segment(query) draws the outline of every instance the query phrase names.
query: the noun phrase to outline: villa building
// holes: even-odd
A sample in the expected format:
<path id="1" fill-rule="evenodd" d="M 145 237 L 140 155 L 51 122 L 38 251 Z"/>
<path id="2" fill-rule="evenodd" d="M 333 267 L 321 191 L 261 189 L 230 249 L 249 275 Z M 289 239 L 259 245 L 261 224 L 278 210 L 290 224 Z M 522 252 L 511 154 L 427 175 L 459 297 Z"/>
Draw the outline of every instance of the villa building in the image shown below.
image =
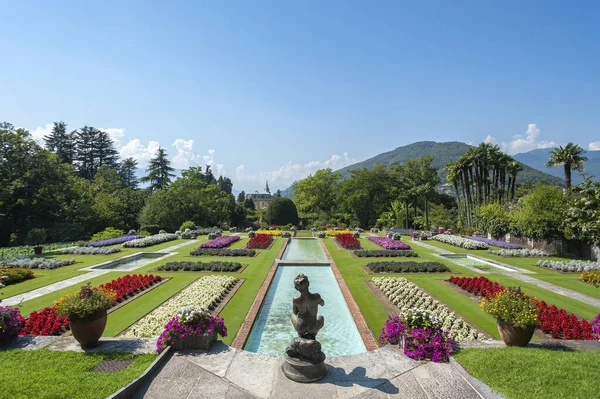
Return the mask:
<path id="1" fill-rule="evenodd" d="M 246 199 L 252 199 L 255 205 L 256 209 L 263 209 L 267 208 L 272 201 L 273 197 L 270 192 L 267 181 L 265 189 L 266 193 L 260 193 L 257 191 L 254 193 L 246 194 Z"/>

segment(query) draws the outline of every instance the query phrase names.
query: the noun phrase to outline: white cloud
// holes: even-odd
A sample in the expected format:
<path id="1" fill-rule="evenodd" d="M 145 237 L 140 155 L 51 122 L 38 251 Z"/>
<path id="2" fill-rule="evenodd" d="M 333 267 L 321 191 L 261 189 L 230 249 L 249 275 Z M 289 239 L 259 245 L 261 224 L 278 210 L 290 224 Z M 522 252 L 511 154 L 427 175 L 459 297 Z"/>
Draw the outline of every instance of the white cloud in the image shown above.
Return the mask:
<path id="1" fill-rule="evenodd" d="M 156 155 L 156 153 L 160 147 L 160 144 L 156 141 L 149 141 L 147 145 L 142 144 L 140 140 L 136 138 L 131 140 L 125 145 L 119 149 L 120 157 L 123 159 L 131 157 L 137 160 L 140 166 L 144 166 L 148 164 L 149 160 Z"/>
<path id="2" fill-rule="evenodd" d="M 527 130 L 524 135 L 515 135 L 513 141 L 507 142 L 503 142 L 499 145 L 503 151 L 511 155 L 519 153 L 526 152 L 536 149 L 554 147 L 558 145 L 558 144 L 552 141 L 542 140 L 538 140 L 541 131 L 536 124 L 529 124 Z M 485 143 L 497 144 L 498 142 L 496 138 L 490 135 L 488 135 L 484 140 Z"/>
<path id="3" fill-rule="evenodd" d="M 37 128 L 33 130 L 29 130 L 31 134 L 33 139 L 40 145 L 44 146 L 44 137 L 49 135 L 51 132 L 53 127 L 53 123 L 49 123 L 42 127 L 37 127 Z"/>
<path id="4" fill-rule="evenodd" d="M 193 149 L 193 139 L 186 140 L 179 138 L 174 141 L 172 145 L 176 149 L 176 153 L 172 157 L 172 167 L 179 169 L 186 169 L 192 166 L 197 166 L 202 165 L 203 156 L 195 153 Z"/>
<path id="5" fill-rule="evenodd" d="M 97 128 L 100 130 L 109 134 L 109 135 L 114 142 L 116 147 L 120 147 L 121 143 L 120 139 L 124 137 L 125 135 L 125 128 Z"/>
<path id="6" fill-rule="evenodd" d="M 596 141 L 598 142 L 593 142 L 589 144 L 588 149 L 592 151 L 599 151 L 600 149 L 600 141 Z"/>

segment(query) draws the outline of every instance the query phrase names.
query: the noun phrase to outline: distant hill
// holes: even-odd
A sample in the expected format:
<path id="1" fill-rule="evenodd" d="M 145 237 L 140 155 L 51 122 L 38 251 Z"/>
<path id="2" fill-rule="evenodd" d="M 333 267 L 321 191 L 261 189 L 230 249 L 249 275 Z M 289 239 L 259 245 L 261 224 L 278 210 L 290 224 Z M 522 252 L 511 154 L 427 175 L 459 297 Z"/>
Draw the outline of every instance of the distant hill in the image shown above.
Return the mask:
<path id="1" fill-rule="evenodd" d="M 560 178 L 564 178 L 564 171 L 562 167 L 546 167 L 545 164 L 548 160 L 550 151 L 554 148 L 547 148 L 543 149 L 537 149 L 529 152 L 517 154 L 513 156 L 516 160 L 531 167 Z M 584 164 L 584 172 L 586 176 L 594 176 L 594 180 L 600 180 L 600 151 L 586 151 L 585 156 L 589 159 Z M 579 184 L 583 179 L 579 172 L 573 170 L 572 177 L 573 184 Z"/>

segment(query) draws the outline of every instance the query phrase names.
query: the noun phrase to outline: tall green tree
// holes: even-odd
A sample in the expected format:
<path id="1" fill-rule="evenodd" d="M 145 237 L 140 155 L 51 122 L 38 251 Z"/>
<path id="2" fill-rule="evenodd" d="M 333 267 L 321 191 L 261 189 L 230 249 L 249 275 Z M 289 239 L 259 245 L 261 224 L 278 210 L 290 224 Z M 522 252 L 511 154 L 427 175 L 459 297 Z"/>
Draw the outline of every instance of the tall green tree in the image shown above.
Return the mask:
<path id="1" fill-rule="evenodd" d="M 121 161 L 118 172 L 122 179 L 125 185 L 133 189 L 137 189 L 139 185 L 139 180 L 136 175 L 137 168 L 138 162 L 134 158 L 130 157 Z"/>
<path id="2" fill-rule="evenodd" d="M 245 191 L 242 190 L 238 195 L 237 198 L 237 203 L 239 204 L 243 204 L 246 196 Z"/>
<path id="3" fill-rule="evenodd" d="M 118 168 L 118 153 L 114 147 L 114 143 L 107 133 L 96 128 L 88 126 L 85 126 L 75 133 L 75 159 L 78 172 L 80 176 L 88 179 L 92 179 L 99 168 L 104 165 L 113 168 Z"/>
<path id="4" fill-rule="evenodd" d="M 572 187 L 572 193 L 568 200 L 568 205 L 565 212 L 565 217 L 563 221 L 563 227 L 567 237 L 595 244 L 600 244 L 600 182 L 592 181 L 589 176 L 578 186 Z"/>
<path id="5" fill-rule="evenodd" d="M 547 166 L 554 167 L 563 166 L 565 177 L 565 185 L 567 192 L 571 187 L 571 174 L 573 169 L 583 172 L 583 163 L 589 159 L 583 155 L 586 151 L 577 144 L 570 142 L 565 146 L 559 146 L 550 152 L 550 157 L 546 164 Z"/>
<path id="6" fill-rule="evenodd" d="M 294 201 L 297 205 L 300 214 L 319 214 L 324 213 L 330 215 L 336 211 L 337 201 L 336 197 L 339 184 L 341 180 L 341 174 L 337 172 L 334 173 L 330 168 L 326 168 L 315 172 L 315 173 L 296 183 L 294 193 Z"/>
<path id="7" fill-rule="evenodd" d="M 54 122 L 53 129 L 47 137 L 44 137 L 45 145 L 47 149 L 57 154 L 60 162 L 72 164 L 73 163 L 75 148 L 74 133 L 67 132 L 67 123 L 60 121 L 58 122 Z"/>
<path id="8" fill-rule="evenodd" d="M 551 239 L 560 237 L 562 233 L 561 225 L 565 217 L 566 199 L 559 187 L 540 183 L 535 186 L 532 192 L 522 198 L 512 212 L 511 217 L 517 235 L 527 237 L 538 239 Z"/>
<path id="9" fill-rule="evenodd" d="M 150 183 L 148 189 L 151 193 L 168 187 L 172 180 L 171 179 L 175 176 L 174 169 L 169 165 L 171 164 L 165 148 L 160 147 L 157 152 L 155 157 L 150 160 L 148 168 L 146 171 L 148 174 L 139 180 L 144 183 Z M 196 220 L 188 217 L 178 224 L 179 227 L 184 220 Z"/>
<path id="10" fill-rule="evenodd" d="M 217 179 L 217 184 L 222 191 L 228 194 L 232 193 L 233 184 L 231 180 L 227 177 L 219 176 L 218 181 Z"/>
<path id="11" fill-rule="evenodd" d="M 298 214 L 296 206 L 291 199 L 283 197 L 277 197 L 267 207 L 265 216 L 267 223 L 278 225 L 297 224 L 298 222 Z"/>

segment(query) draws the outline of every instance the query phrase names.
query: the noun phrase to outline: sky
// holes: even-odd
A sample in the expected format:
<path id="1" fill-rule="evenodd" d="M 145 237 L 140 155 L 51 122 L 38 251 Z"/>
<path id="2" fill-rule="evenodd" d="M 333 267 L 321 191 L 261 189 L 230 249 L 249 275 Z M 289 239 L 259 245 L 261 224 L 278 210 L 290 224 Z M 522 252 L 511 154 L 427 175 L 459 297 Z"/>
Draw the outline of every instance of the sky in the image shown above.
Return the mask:
<path id="1" fill-rule="evenodd" d="M 122 157 L 136 157 L 142 169 L 160 146 L 165 147 L 177 169 L 206 164 L 233 180 L 235 190 L 262 190 L 267 179 L 271 189 L 283 188 L 323 167 L 337 169 L 416 141 L 460 141 L 476 145 L 483 141 L 496 143 L 512 154 L 574 141 L 589 150 L 600 150 L 600 41 L 600 2 L 468 1 L 294 1 L 230 0 L 212 1 L 0 1 L 2 20 L 0 27 L 0 119 L 30 130 L 37 141 L 50 131 L 53 121 L 66 121 L 70 130 L 89 125 L 109 131 Z"/>

